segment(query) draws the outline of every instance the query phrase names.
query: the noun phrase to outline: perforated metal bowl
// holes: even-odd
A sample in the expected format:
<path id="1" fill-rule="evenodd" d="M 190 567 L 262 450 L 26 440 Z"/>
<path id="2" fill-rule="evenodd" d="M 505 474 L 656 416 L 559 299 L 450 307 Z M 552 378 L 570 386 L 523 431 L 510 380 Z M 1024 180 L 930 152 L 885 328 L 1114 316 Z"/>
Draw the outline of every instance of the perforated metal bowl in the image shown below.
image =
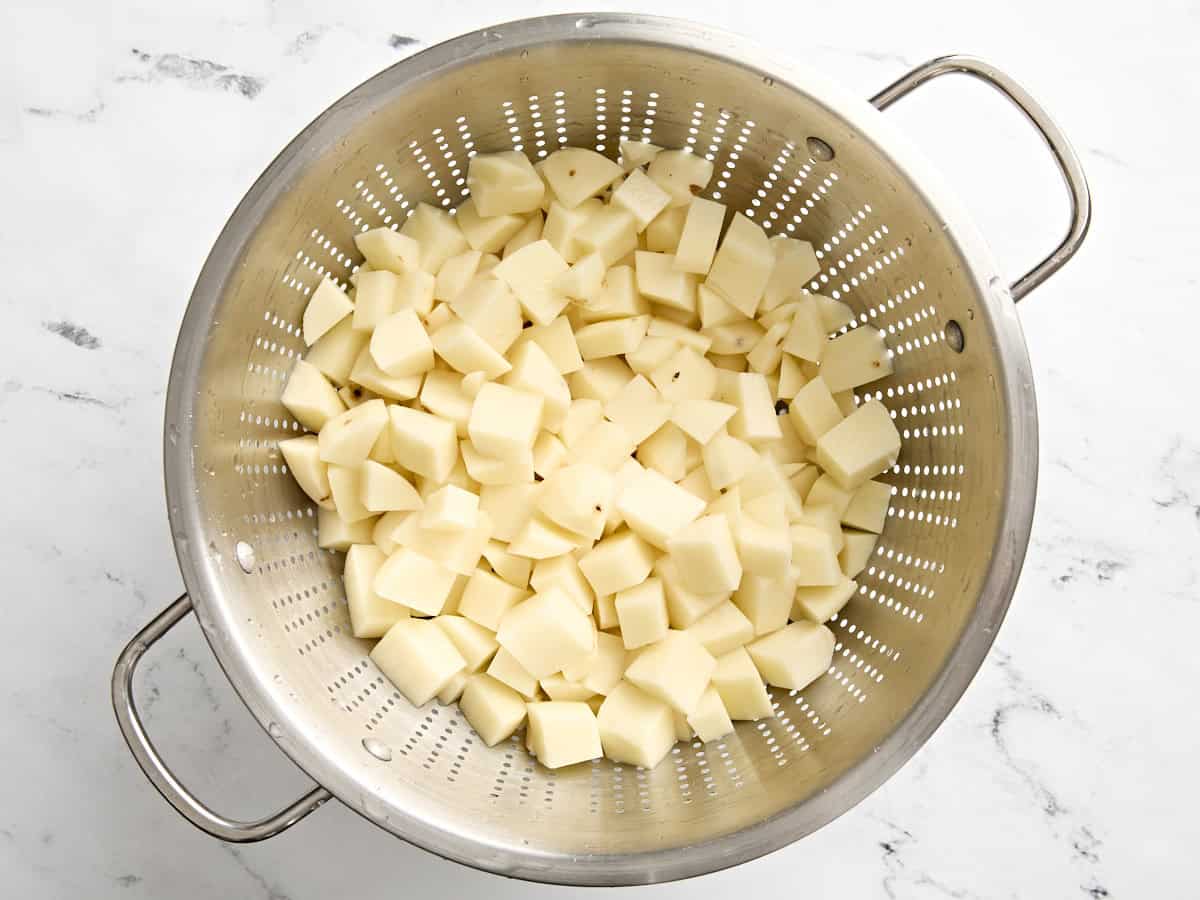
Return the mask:
<path id="1" fill-rule="evenodd" d="M 187 593 L 130 642 L 114 673 L 114 703 L 129 746 L 157 789 L 194 824 L 225 840 L 261 840 L 292 824 L 332 795 L 391 832 L 440 855 L 502 874 L 563 883 L 612 884 L 664 881 L 732 866 L 798 839 L 847 810 L 897 770 L 942 721 L 979 666 L 1007 607 L 1026 548 L 1035 494 L 1037 439 L 1030 366 L 1013 303 L 1071 257 L 1090 218 L 1086 183 L 1067 142 L 1036 103 L 1006 76 L 977 60 L 952 56 L 921 66 L 867 103 L 741 39 L 681 21 L 601 14 L 527 20 L 477 32 L 425 51 L 379 74 L 333 105 L 286 147 L 243 199 L 211 251 L 187 308 L 170 377 L 164 451 L 171 526 Z M 358 261 L 351 236 L 369 227 L 398 224 L 419 200 L 453 208 L 463 197 L 469 155 L 513 146 L 539 158 L 561 144 L 592 146 L 614 156 L 621 134 L 694 149 L 716 164 L 709 195 L 752 217 L 771 233 L 795 234 L 819 247 L 823 270 L 811 288 L 849 302 L 863 321 L 883 329 L 895 357 L 895 374 L 868 391 L 892 408 L 904 440 L 890 517 L 859 593 L 831 625 L 839 641 L 830 673 L 802 693 L 775 691 L 776 718 L 741 725 L 721 743 L 680 745 L 652 772 L 602 761 L 553 772 L 536 765 L 516 739 L 490 750 L 475 737 L 455 707 L 412 708 L 377 670 L 348 626 L 338 555 L 317 549 L 313 508 L 284 469 L 276 443 L 300 430 L 278 401 L 291 364 L 304 353 L 298 325 L 309 292 L 325 272 L 343 283 Z M 1068 181 L 1072 229 L 1053 255 L 1009 289 L 973 227 L 881 110 L 923 82 L 948 71 L 976 75 L 1014 100 L 1046 139 Z M 220 664 L 249 708 L 283 750 L 322 786 L 287 809 L 257 822 L 234 822 L 209 811 L 173 777 L 142 730 L 130 694 L 133 670 L 147 647 L 193 608 Z"/>

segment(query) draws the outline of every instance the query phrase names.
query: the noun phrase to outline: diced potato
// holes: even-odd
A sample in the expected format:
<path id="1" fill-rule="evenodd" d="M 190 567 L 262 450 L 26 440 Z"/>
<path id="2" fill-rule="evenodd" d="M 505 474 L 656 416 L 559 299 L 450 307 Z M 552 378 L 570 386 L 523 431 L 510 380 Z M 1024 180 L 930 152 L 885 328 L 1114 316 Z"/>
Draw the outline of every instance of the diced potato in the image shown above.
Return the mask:
<path id="1" fill-rule="evenodd" d="M 433 348 L 425 329 L 416 313 L 411 309 L 402 309 L 378 323 L 371 337 L 369 345 L 372 358 L 379 367 L 390 376 L 397 377 L 423 373 L 432 368 L 434 360 Z"/>
<path id="2" fill-rule="evenodd" d="M 516 151 L 502 151 L 494 153 L 476 155 L 469 160 L 467 183 L 479 215 L 487 217 L 529 213 L 540 208 L 544 192 L 543 181 L 523 152 Z"/>
<path id="3" fill-rule="evenodd" d="M 740 647 L 718 658 L 711 680 L 712 687 L 716 689 L 729 717 L 733 720 L 753 720 L 774 716 L 774 710 L 761 676 L 746 649 Z"/>
<path id="4" fill-rule="evenodd" d="M 747 442 L 756 445 L 782 438 L 770 390 L 764 377 L 757 373 L 729 373 L 730 390 L 723 393 L 723 399 L 737 407 L 737 411 L 730 420 L 728 428 L 730 434 Z"/>
<path id="5" fill-rule="evenodd" d="M 775 257 L 775 266 L 764 293 L 762 308 L 766 310 L 774 309 L 783 303 L 800 297 L 805 287 L 820 271 L 820 264 L 810 243 L 777 235 L 770 240 Z"/>
<path id="6" fill-rule="evenodd" d="M 370 544 L 375 520 L 368 518 L 351 523 L 342 519 L 335 510 L 319 507 L 317 512 L 318 530 L 318 546 L 324 549 L 344 551 L 354 544 Z"/>
<path id="7" fill-rule="evenodd" d="M 401 228 L 400 234 L 414 239 L 420 246 L 420 269 L 435 276 L 446 260 L 468 249 L 467 241 L 450 213 L 421 202 L 413 211 Z"/>
<path id="8" fill-rule="evenodd" d="M 665 551 L 669 540 L 697 518 L 704 510 L 704 502 L 678 486 L 656 471 L 645 468 L 626 483 L 617 501 L 619 511 L 632 530 L 653 545 Z"/>
<path id="9" fill-rule="evenodd" d="M 650 574 L 656 554 L 651 546 L 631 531 L 620 531 L 602 540 L 579 559 L 580 568 L 596 595 L 614 595 L 618 592 L 641 583 Z"/>
<path id="10" fill-rule="evenodd" d="M 660 186 L 648 177 L 640 170 L 634 169 L 613 193 L 611 200 L 612 206 L 627 210 L 637 222 L 639 232 L 644 230 L 666 207 L 671 198 Z"/>
<path id="11" fill-rule="evenodd" d="M 725 601 L 715 607 L 686 630 L 693 637 L 714 657 L 718 657 L 753 640 L 755 636 L 754 626 L 733 602 Z"/>
<path id="12" fill-rule="evenodd" d="M 509 584 L 522 589 L 529 585 L 532 563 L 528 558 L 522 558 L 508 552 L 506 548 L 506 544 L 498 540 L 493 539 L 489 541 L 482 553 L 495 574 Z"/>
<path id="13" fill-rule="evenodd" d="M 635 351 L 643 339 L 649 322 L 649 315 L 598 322 L 585 326 L 575 332 L 576 341 L 581 355 L 585 361 L 605 357 L 613 357 Z"/>
<path id="14" fill-rule="evenodd" d="M 720 495 L 711 485 L 703 466 L 698 466 L 686 475 L 684 479 L 678 481 L 678 486 L 699 498 L 706 503 L 713 501 Z"/>
<path id="15" fill-rule="evenodd" d="M 524 525 L 521 530 L 509 545 L 510 552 L 536 560 L 548 559 L 573 551 L 583 542 L 590 540 L 560 527 L 554 523 L 538 515 L 533 515 Z"/>
<path id="16" fill-rule="evenodd" d="M 599 631 L 596 636 L 597 643 L 595 652 L 564 668 L 563 675 L 571 678 L 593 693 L 606 695 L 612 691 L 620 681 L 627 665 L 627 654 L 620 637 Z"/>
<path id="17" fill-rule="evenodd" d="M 411 471 L 437 481 L 442 481 L 446 479 L 458 458 L 458 442 L 454 423 L 430 414 L 398 406 L 391 406 L 388 410 L 390 421 L 392 448 L 398 463 Z"/>
<path id="18" fill-rule="evenodd" d="M 484 485 L 480 490 L 480 509 L 490 517 L 493 522 L 493 537 L 503 541 L 511 541 L 516 537 L 532 513 L 535 507 L 535 499 L 541 489 L 541 485 L 533 483 L 491 486 Z"/>
<path id="19" fill-rule="evenodd" d="M 532 341 L 542 348 L 558 369 L 561 374 L 567 375 L 583 368 L 583 360 L 579 354 L 570 323 L 566 318 L 560 316 L 546 326 L 535 325 L 525 330 L 523 339 Z"/>
<path id="20" fill-rule="evenodd" d="M 821 362 L 830 343 L 827 339 L 824 326 L 816 300 L 811 296 L 805 296 L 799 300 L 782 347 L 785 352 L 794 357 L 812 362 Z"/>
<path id="21" fill-rule="evenodd" d="M 768 527 L 749 516 L 740 516 L 734 529 L 739 559 L 745 571 L 751 574 L 776 579 L 786 577 L 792 560 L 792 546 L 785 526 Z"/>
<path id="22" fill-rule="evenodd" d="M 747 354 L 765 335 L 765 329 L 752 319 L 741 317 L 733 322 L 708 329 L 704 332 L 712 338 L 711 353 L 725 355 Z"/>
<path id="23" fill-rule="evenodd" d="M 423 528 L 436 531 L 466 531 L 474 528 L 478 521 L 478 496 L 451 484 L 447 484 L 431 494 L 425 502 L 420 521 Z"/>
<path id="24" fill-rule="evenodd" d="M 571 374 L 567 379 L 574 398 L 591 398 L 606 403 L 616 395 L 635 374 L 620 358 L 606 357 L 587 361 L 580 370 Z"/>
<path id="25" fill-rule="evenodd" d="M 449 305 L 452 310 L 499 354 L 507 353 L 521 333 L 523 318 L 521 308 L 515 296 L 503 281 L 490 277 L 472 279 Z"/>
<path id="26" fill-rule="evenodd" d="M 328 420 L 343 413 L 345 407 L 334 388 L 322 373 L 313 365 L 302 359 L 297 361 L 290 374 L 281 397 L 281 402 L 302 426 L 311 431 L 319 431 Z"/>
<path id="27" fill-rule="evenodd" d="M 552 360 L 538 343 L 526 342 L 517 347 L 510 356 L 512 370 L 502 377 L 501 383 L 505 386 L 528 395 L 539 396 L 543 399 L 543 413 L 540 426 L 556 433 L 561 429 L 571 402 L 571 394 L 567 383 Z"/>
<path id="28" fill-rule="evenodd" d="M 610 504 L 614 501 L 612 474 L 606 469 L 587 463 L 577 463 L 558 469 L 547 478 L 538 499 L 538 509 L 551 521 L 562 527 L 594 539 L 601 537 Z"/>
<path id="29" fill-rule="evenodd" d="M 734 727 L 718 691 L 711 686 L 706 689 L 695 711 L 687 718 L 687 722 L 695 731 L 698 738 L 705 742 L 716 740 L 731 733 Z"/>
<path id="30" fill-rule="evenodd" d="M 290 473 L 304 492 L 315 502 L 320 505 L 327 505 L 331 503 L 331 493 L 328 475 L 328 465 L 320 459 L 318 440 L 314 435 L 303 435 L 305 436 L 279 441 L 279 448 Z"/>
<path id="31" fill-rule="evenodd" d="M 662 151 L 661 147 L 647 141 L 638 141 L 623 137 L 619 141 L 620 162 L 625 172 L 629 172 L 652 161 L 657 154 Z"/>
<path id="32" fill-rule="evenodd" d="M 576 232 L 575 241 L 581 255 L 591 253 L 598 254 L 609 267 L 618 263 L 637 247 L 638 223 L 631 213 L 621 208 L 607 206 L 592 212 Z"/>
<path id="33" fill-rule="evenodd" d="M 651 577 L 639 584 L 616 593 L 614 602 L 624 647 L 629 651 L 664 639 L 668 630 L 668 616 L 662 583 L 658 578 Z"/>
<path id="34" fill-rule="evenodd" d="M 412 237 L 393 231 L 389 228 L 381 227 L 354 235 L 354 242 L 372 269 L 389 271 L 397 273 L 420 265 L 420 246 Z"/>
<path id="35" fill-rule="evenodd" d="M 490 630 L 460 615 L 442 614 L 433 619 L 455 646 L 466 662 L 465 671 L 469 673 L 479 672 L 487 666 L 498 649 L 494 633 Z"/>
<path id="36" fill-rule="evenodd" d="M 544 401 L 541 395 L 518 390 L 497 383 L 487 383 L 482 386 L 474 402 L 468 424 L 468 431 L 473 445 L 480 453 L 500 459 L 517 462 L 531 460 L 532 446 L 540 426 Z"/>
<path id="37" fill-rule="evenodd" d="M 343 290 L 326 275 L 312 293 L 303 313 L 302 322 L 303 338 L 307 346 L 311 346 L 341 321 L 354 312 L 354 304 Z"/>
<path id="38" fill-rule="evenodd" d="M 523 460 L 508 460 L 482 455 L 469 440 L 460 443 L 460 450 L 468 475 L 481 485 L 505 485 L 533 481 L 533 468 L 532 453 Z"/>
<path id="39" fill-rule="evenodd" d="M 751 643 L 746 649 L 759 672 L 768 684 L 789 690 L 802 690 L 827 670 L 831 663 L 835 639 L 833 634 L 827 627 L 806 621 L 799 621 Z"/>
<path id="40" fill-rule="evenodd" d="M 843 577 L 837 558 L 839 547 L 827 530 L 814 525 L 796 524 L 791 526 L 789 534 L 792 545 L 792 574 L 799 586 L 813 586 L 832 585 L 838 583 Z"/>
<path id="41" fill-rule="evenodd" d="M 688 457 L 688 441 L 683 432 L 674 424 L 667 422 L 652 435 L 640 444 L 637 451 L 638 460 L 646 467 L 657 471 L 671 481 L 678 481 L 684 477 L 691 461 Z"/>
<path id="42" fill-rule="evenodd" d="M 487 674 L 480 673 L 470 676 L 466 681 L 459 704 L 464 717 L 486 745 L 493 746 L 510 737 L 526 719 L 526 701 L 524 697 L 500 681 Z"/>
<path id="43" fill-rule="evenodd" d="M 647 251 L 674 254 L 677 249 L 685 225 L 688 209 L 685 205 L 676 207 L 669 207 L 657 216 L 647 227 L 644 233 L 644 239 Z"/>
<path id="44" fill-rule="evenodd" d="M 447 302 L 453 301 L 476 276 L 483 254 L 477 250 L 470 250 L 446 260 L 435 279 L 434 299 Z"/>
<path id="45" fill-rule="evenodd" d="M 591 654 L 595 649 L 595 630 L 591 620 L 566 593 L 555 586 L 546 591 L 536 594 L 508 612 L 501 622 L 496 638 L 534 678 L 543 678 L 561 670 L 579 657 Z"/>
<path id="46" fill-rule="evenodd" d="M 817 462 L 843 488 L 854 489 L 890 468 L 897 460 L 901 445 L 900 436 L 888 410 L 879 401 L 871 401 L 862 405 L 851 415 L 822 435 L 817 443 Z"/>
<path id="47" fill-rule="evenodd" d="M 713 172 L 713 164 L 698 154 L 681 150 L 665 150 L 655 155 L 647 170 L 648 176 L 662 187 L 671 197 L 670 206 L 675 207 L 683 207 L 688 205 L 698 193 L 702 192 L 711 179 Z"/>
<path id="48" fill-rule="evenodd" d="M 604 406 L 604 414 L 608 419 L 621 426 L 635 443 L 640 443 L 657 430 L 667 419 L 671 411 L 671 405 L 663 401 L 657 390 L 640 374 L 628 381 Z"/>
<path id="49" fill-rule="evenodd" d="M 690 313 L 696 311 L 697 276 L 681 270 L 675 265 L 675 257 L 668 253 L 658 253 L 638 250 L 635 255 L 637 286 L 642 295 L 664 305 Z"/>
<path id="50" fill-rule="evenodd" d="M 536 439 L 532 450 L 533 460 L 533 467 L 536 475 L 544 479 L 567 463 L 568 455 L 568 450 L 560 439 L 548 431 L 542 431 Z"/>
<path id="51" fill-rule="evenodd" d="M 669 752 L 676 738 L 671 707 L 627 681 L 621 681 L 607 696 L 597 715 L 597 719 L 604 752 L 611 760 L 650 769 L 659 763 Z"/>
<path id="52" fill-rule="evenodd" d="M 758 453 L 748 444 L 721 430 L 702 449 L 703 465 L 711 486 L 718 491 L 740 481 L 759 461 Z"/>
<path id="53" fill-rule="evenodd" d="M 779 322 L 769 327 L 759 340 L 746 356 L 746 361 L 749 368 L 755 372 L 767 375 L 772 375 L 780 368 L 783 356 L 782 343 L 788 328 L 788 322 Z"/>
<path id="54" fill-rule="evenodd" d="M 651 306 L 638 292 L 634 270 L 631 266 L 618 265 L 610 268 L 604 273 L 601 285 L 595 296 L 578 307 L 579 316 L 586 322 L 594 322 L 648 314 Z M 598 258 L 594 253 L 590 258 Z"/>
<path id="55" fill-rule="evenodd" d="M 796 590 L 790 617 L 797 620 L 803 619 L 819 624 L 825 623 L 836 616 L 852 597 L 857 589 L 857 583 L 847 578 L 843 578 L 834 585 L 801 587 Z"/>
<path id="56" fill-rule="evenodd" d="M 387 426 L 388 412 L 383 400 L 375 399 L 359 405 L 329 419 L 321 429 L 318 438 L 320 459 L 327 463 L 356 468 L 365 460 L 382 430 Z"/>
<path id="57" fill-rule="evenodd" d="M 537 240 L 506 257 L 491 273 L 506 283 L 517 297 L 529 318 L 544 326 L 554 320 L 568 303 L 567 298 L 550 287 L 554 279 L 568 270 L 568 264 L 547 240 Z"/>
<path id="58" fill-rule="evenodd" d="M 847 509 L 854 492 L 842 489 L 828 474 L 819 477 L 811 488 L 805 502 L 806 508 L 821 507 L 826 507 L 832 510 L 836 516 L 841 517 Z"/>
<path id="59" fill-rule="evenodd" d="M 532 700 L 538 693 L 539 688 L 537 679 L 524 669 L 511 653 L 501 646 L 488 667 L 486 674 L 520 694 L 527 700 Z"/>
<path id="60" fill-rule="evenodd" d="M 394 511 L 421 510 L 423 502 L 416 490 L 407 479 L 393 469 L 372 460 L 367 460 L 362 465 L 360 472 L 360 498 L 364 507 L 372 513 Z"/>
<path id="61" fill-rule="evenodd" d="M 420 402 L 425 411 L 452 422 L 460 439 L 467 436 L 467 425 L 474 399 L 463 390 L 463 378 L 454 372 L 439 369 L 426 373 L 420 394 Z"/>
<path id="62" fill-rule="evenodd" d="M 878 534 L 883 531 L 893 490 L 891 486 L 877 481 L 867 481 L 856 490 L 842 515 L 842 523 L 848 527 Z"/>
<path id="63" fill-rule="evenodd" d="M 527 739 L 530 750 L 543 766 L 554 769 L 594 759 L 603 755 L 597 720 L 590 707 L 585 702 L 565 701 L 550 701 L 527 703 L 528 726 Z"/>
<path id="64" fill-rule="evenodd" d="M 414 706 L 422 706 L 438 694 L 454 676 L 465 668 L 465 660 L 442 630 L 431 621 L 413 618 L 400 621 L 393 625 L 370 653 L 371 658 L 383 673 Z"/>
<path id="65" fill-rule="evenodd" d="M 732 601 L 751 622 L 756 636 L 761 636 L 782 628 L 787 624 L 792 608 L 795 583 L 788 577 L 773 579 L 747 574 L 738 589 L 733 595 Z"/>
<path id="66" fill-rule="evenodd" d="M 740 213 L 736 213 L 713 260 L 706 283 L 734 307 L 747 316 L 754 316 L 775 264 L 774 253 L 765 234 L 760 226 Z"/>
<path id="67" fill-rule="evenodd" d="M 570 298 L 590 303 L 598 299 L 606 272 L 606 266 L 602 257 L 595 252 L 582 257 L 565 272 L 555 278 L 552 286 L 555 290 Z"/>
<path id="68" fill-rule="evenodd" d="M 635 446 L 628 434 L 620 425 L 602 420 L 592 425 L 588 430 L 569 446 L 569 459 L 574 463 L 588 463 L 610 470 L 616 467 L 634 451 Z"/>
<path id="69" fill-rule="evenodd" d="M 435 352 L 454 369 L 464 374 L 481 371 L 489 378 L 497 378 L 511 370 L 511 364 L 499 353 L 473 328 L 461 320 L 453 319 L 434 330 L 429 336 Z"/>
<path id="70" fill-rule="evenodd" d="M 712 265 L 724 219 L 726 209 L 723 204 L 696 196 L 689 204 L 687 215 L 675 254 L 674 266 L 682 271 L 707 276 Z"/>
<path id="71" fill-rule="evenodd" d="M 699 593 L 688 589 L 684 584 L 675 561 L 669 556 L 662 556 L 654 563 L 654 570 L 663 583 L 669 618 L 671 627 L 680 630 L 687 629 L 730 596 L 728 592 Z"/>
<path id="72" fill-rule="evenodd" d="M 569 552 L 551 559 L 540 560 L 533 566 L 530 583 L 535 592 L 545 592 L 554 586 L 566 593 L 585 614 L 590 614 L 593 608 L 594 594 L 579 568 L 577 558 Z"/>
<path id="73" fill-rule="evenodd" d="M 626 669 L 625 676 L 627 680 L 686 716 L 695 711 L 716 667 L 716 660 L 690 632 L 669 630 L 663 639 L 645 649 Z"/>
<path id="74" fill-rule="evenodd" d="M 566 446 L 571 447 L 596 424 L 602 420 L 604 406 L 599 400 L 591 398 L 577 398 L 572 401 L 564 420 L 560 432 L 560 436 Z"/>
<path id="75" fill-rule="evenodd" d="M 402 604 L 423 615 L 435 616 L 441 612 L 455 582 L 455 573 L 438 562 L 428 558 L 407 547 L 401 547 L 382 564 L 372 584 L 376 593 L 388 600 Z"/>
<path id="76" fill-rule="evenodd" d="M 369 335 L 355 330 L 353 324 L 353 317 L 346 317 L 324 334 L 309 350 L 303 359 L 316 368 L 335 384 L 345 385 L 355 361 L 369 339 Z"/>
<path id="77" fill-rule="evenodd" d="M 469 577 L 458 605 L 459 614 L 484 627 L 493 631 L 497 631 L 504 616 L 510 610 L 529 597 L 529 592 L 481 569 L 476 569 Z"/>
<path id="78" fill-rule="evenodd" d="M 515 236 L 527 222 L 524 217 L 516 215 L 508 215 L 483 218 L 479 213 L 474 198 L 470 198 L 458 207 L 455 220 L 471 248 L 483 253 L 496 254 L 503 250 L 505 244 Z"/>
<path id="79" fill-rule="evenodd" d="M 594 618 L 599 629 L 610 629 L 618 627 L 619 623 L 615 606 L 615 595 L 597 596 L 594 611 Z M 621 672 L 625 671 L 623 665 Z"/>
<path id="80" fill-rule="evenodd" d="M 553 701 L 585 701 L 596 694 L 578 682 L 568 681 L 562 674 L 558 673 L 539 680 L 539 685 L 545 694 Z"/>
<path id="81" fill-rule="evenodd" d="M 816 445 L 820 438 L 844 418 L 833 398 L 823 377 L 817 376 L 802 387 L 789 404 L 789 417 L 799 437 L 810 445 Z"/>
<path id="82" fill-rule="evenodd" d="M 350 382 L 375 393 L 379 396 L 391 400 L 409 400 L 417 397 L 424 377 L 420 374 L 396 377 L 388 375 L 376 365 L 370 354 L 369 347 L 364 347 L 356 361 L 350 374 Z"/>
<path id="83" fill-rule="evenodd" d="M 651 374 L 650 379 L 665 400 L 672 403 L 712 399 L 717 389 L 717 370 L 707 359 L 692 348 L 687 346 L 681 348 Z"/>
<path id="84" fill-rule="evenodd" d="M 849 577 L 854 577 L 865 569 L 874 553 L 879 536 L 869 532 L 862 532 L 850 530 L 843 530 L 843 545 L 839 555 L 839 564 L 843 572 Z"/>
<path id="85" fill-rule="evenodd" d="M 501 253 L 502 259 L 507 259 L 525 247 L 541 239 L 544 227 L 544 219 L 542 214 L 539 210 L 527 218 L 524 225 L 507 241 Z"/>
<path id="86" fill-rule="evenodd" d="M 830 391 L 835 393 L 856 387 L 889 375 L 893 372 L 893 364 L 881 331 L 869 326 L 863 325 L 830 341 L 821 360 L 821 374 Z"/>
<path id="87" fill-rule="evenodd" d="M 560 203 L 568 208 L 576 207 L 589 198 L 598 195 L 624 173 L 621 167 L 595 151 L 584 148 L 568 147 L 553 152 L 546 159 L 542 168 L 542 173 Z"/>
<path id="88" fill-rule="evenodd" d="M 710 400 L 690 400 L 677 403 L 671 413 L 671 421 L 693 440 L 702 445 L 708 444 L 734 415 L 737 411 L 736 407 L 729 404 Z"/>
<path id="89" fill-rule="evenodd" d="M 722 515 L 707 515 L 684 527 L 668 541 L 668 550 L 675 563 L 684 586 L 695 592 L 728 592 L 737 588 L 742 576 L 742 569 L 727 519 Z"/>
<path id="90" fill-rule="evenodd" d="M 360 638 L 378 638 L 383 636 L 393 624 L 409 617 L 409 608 L 384 598 L 374 592 L 373 583 L 376 574 L 386 559 L 384 553 L 374 546 L 356 543 L 348 548 L 343 575 L 349 615 L 354 636 Z"/>
<path id="91" fill-rule="evenodd" d="M 604 204 L 598 199 L 588 199 L 575 208 L 570 209 L 557 202 L 551 202 L 542 235 L 568 263 L 575 263 L 587 254 L 578 240 L 581 229 L 591 216 L 604 209 Z"/>

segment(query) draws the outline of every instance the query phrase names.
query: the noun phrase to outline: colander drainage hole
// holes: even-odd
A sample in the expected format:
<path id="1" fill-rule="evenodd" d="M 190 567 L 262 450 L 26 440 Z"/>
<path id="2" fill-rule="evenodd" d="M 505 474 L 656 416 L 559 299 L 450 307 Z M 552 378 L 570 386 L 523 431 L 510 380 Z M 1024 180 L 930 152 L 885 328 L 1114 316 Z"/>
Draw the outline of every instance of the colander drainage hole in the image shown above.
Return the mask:
<path id="1" fill-rule="evenodd" d="M 947 344 L 954 352 L 959 353 L 963 352 L 965 345 L 965 335 L 961 327 L 957 321 L 952 319 L 947 322 L 944 330 L 945 340 Z"/>
<path id="2" fill-rule="evenodd" d="M 235 557 L 239 565 L 246 574 L 252 573 L 255 565 L 256 557 L 254 548 L 249 544 L 243 541 L 238 541 L 235 547 Z"/>
<path id="3" fill-rule="evenodd" d="M 826 162 L 833 160 L 835 156 L 835 150 L 825 141 L 815 136 L 811 136 L 806 139 L 806 144 L 810 155 L 817 161 Z"/>

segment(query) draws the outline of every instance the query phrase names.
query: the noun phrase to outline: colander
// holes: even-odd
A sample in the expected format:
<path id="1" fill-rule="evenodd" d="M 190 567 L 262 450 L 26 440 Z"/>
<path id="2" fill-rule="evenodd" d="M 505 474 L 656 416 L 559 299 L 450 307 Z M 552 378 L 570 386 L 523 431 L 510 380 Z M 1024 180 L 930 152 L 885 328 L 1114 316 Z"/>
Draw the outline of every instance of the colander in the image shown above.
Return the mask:
<path id="1" fill-rule="evenodd" d="M 533 18 L 470 34 L 427 50 L 378 74 L 327 109 L 275 159 L 237 207 L 209 255 L 186 310 L 170 375 L 164 447 L 169 519 L 187 592 L 130 641 L 114 672 L 113 700 L 125 740 L 156 789 L 193 824 L 226 841 L 254 841 L 277 834 L 334 796 L 374 823 L 441 856 L 505 875 L 574 885 L 647 883 L 697 875 L 749 860 L 804 836 L 853 806 L 901 766 L 943 720 L 982 662 L 1010 600 L 1029 538 L 1037 472 L 1037 423 L 1030 364 L 1014 305 L 1075 253 L 1087 230 L 1090 200 L 1078 159 L 1043 109 L 1005 74 L 974 58 L 948 57 L 923 64 L 865 103 L 748 41 L 686 22 L 627 14 Z M 338 555 L 317 548 L 314 511 L 283 466 L 276 442 L 301 431 L 279 402 L 290 367 L 305 352 L 298 323 L 308 295 L 324 274 L 343 284 L 359 261 L 351 237 L 366 228 L 398 225 L 420 200 L 451 209 L 464 199 L 467 160 L 473 153 L 515 148 L 537 159 L 564 145 L 591 146 L 614 157 L 622 135 L 690 149 L 715 162 L 709 196 L 747 214 L 772 234 L 796 235 L 818 248 L 823 270 L 809 288 L 850 303 L 862 321 L 883 330 L 895 358 L 895 374 L 865 390 L 891 408 L 904 440 L 899 463 L 884 477 L 896 487 L 889 519 L 857 594 L 832 623 L 837 648 L 829 673 L 802 692 L 774 691 L 775 718 L 749 723 L 720 742 L 680 744 L 652 771 L 601 760 L 554 772 L 538 766 L 516 737 L 492 749 L 482 744 L 454 706 L 413 708 L 383 677 L 349 629 Z M 928 80 L 953 71 L 981 78 L 1016 104 L 1049 145 L 1069 188 L 1072 224 L 1060 246 L 1028 274 L 1009 286 L 968 218 L 881 111 Z M 192 610 L 230 681 L 272 739 L 321 786 L 277 814 L 248 823 L 211 812 L 180 783 L 154 749 L 131 702 L 133 671 L 146 649 Z"/>

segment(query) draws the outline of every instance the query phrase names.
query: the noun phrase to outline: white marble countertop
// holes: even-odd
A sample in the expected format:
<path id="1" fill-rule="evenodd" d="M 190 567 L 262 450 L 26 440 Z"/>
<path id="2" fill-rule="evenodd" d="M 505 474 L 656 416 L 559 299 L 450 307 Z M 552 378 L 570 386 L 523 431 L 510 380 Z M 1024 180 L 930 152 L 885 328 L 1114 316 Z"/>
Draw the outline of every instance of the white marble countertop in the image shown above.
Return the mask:
<path id="1" fill-rule="evenodd" d="M 554 2 L 454 2 L 410 9 L 377 0 L 149 3 L 61 1 L 0 10 L 0 264 L 0 458 L 11 482 L 0 534 L 11 568 L 0 657 L 0 879 L 10 897 L 309 898 L 411 896 L 559 897 L 583 892 L 514 883 L 449 864 L 391 838 L 334 803 L 268 843 L 233 848 L 194 831 L 151 790 L 119 738 L 107 698 L 111 664 L 125 640 L 182 589 L 166 525 L 159 452 L 166 373 L 185 301 L 206 252 L 236 201 L 278 149 L 330 101 L 389 63 L 437 40 L 492 22 L 564 9 Z M 894 898 L 1175 897 L 1195 891 L 1197 717 L 1192 703 L 1200 676 L 1200 423 L 1196 410 L 1200 177 L 1194 156 L 1200 88 L 1195 56 L 1200 14 L 1182 4 L 1126 4 L 1102 15 L 1046 2 L 786 4 L 630 0 L 618 5 L 701 19 L 795 53 L 866 96 L 923 58 L 954 50 L 978 53 L 1012 72 L 1052 110 L 1083 156 L 1096 200 L 1096 221 L 1081 255 L 1020 307 L 1038 382 L 1042 444 L 1039 506 L 1024 576 L 995 648 L 963 700 L 924 750 L 866 802 L 804 842 L 738 869 L 686 883 L 636 890 L 645 897 L 727 896 L 731 891 Z M 929 91 L 893 111 L 960 189 L 1003 263 L 1015 273 L 1049 247 L 1065 223 L 1065 202 L 1045 154 L 1017 117 L 978 85 L 955 83 Z M 291 799 L 306 781 L 272 746 L 226 684 L 193 623 L 171 635 L 144 668 L 143 705 L 159 746 L 197 793 L 232 815 L 253 815 Z"/>

